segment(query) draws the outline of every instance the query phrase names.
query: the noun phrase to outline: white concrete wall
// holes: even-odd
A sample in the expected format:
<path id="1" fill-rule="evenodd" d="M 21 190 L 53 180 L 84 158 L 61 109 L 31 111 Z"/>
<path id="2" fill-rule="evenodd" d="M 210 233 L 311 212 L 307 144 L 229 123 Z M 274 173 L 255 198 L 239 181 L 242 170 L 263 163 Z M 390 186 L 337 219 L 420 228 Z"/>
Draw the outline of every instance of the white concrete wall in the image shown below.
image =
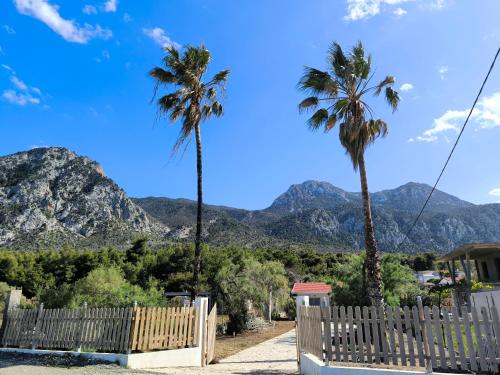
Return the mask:
<path id="1" fill-rule="evenodd" d="M 193 348 L 187 348 L 172 350 L 167 350 L 143 353 L 136 353 L 127 355 L 126 363 L 122 364 L 125 366 L 132 369 L 156 368 L 177 367 L 201 367 L 201 347 L 195 347 Z"/>
<path id="2" fill-rule="evenodd" d="M 407 371 L 386 369 L 359 367 L 326 366 L 324 363 L 311 354 L 301 353 L 300 356 L 300 373 L 304 375 L 399 375 L 422 375 L 427 374 L 423 371 L 421 372 L 415 371 Z M 435 375 L 445 375 L 438 373 L 432 373 Z"/>

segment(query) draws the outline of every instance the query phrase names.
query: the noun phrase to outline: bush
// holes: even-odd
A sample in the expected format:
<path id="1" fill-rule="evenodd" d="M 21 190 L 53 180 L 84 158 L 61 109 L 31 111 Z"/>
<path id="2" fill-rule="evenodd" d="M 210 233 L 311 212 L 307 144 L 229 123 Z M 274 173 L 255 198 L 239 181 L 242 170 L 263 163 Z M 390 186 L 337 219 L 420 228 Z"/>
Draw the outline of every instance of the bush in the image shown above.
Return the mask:
<path id="1" fill-rule="evenodd" d="M 41 297 L 47 307 L 80 307 L 86 302 L 88 307 L 123 307 L 132 306 L 135 300 L 140 306 L 151 305 L 157 306 L 163 305 L 165 301 L 161 291 L 155 288 L 151 287 L 147 289 L 143 289 L 137 285 L 133 285 L 124 279 L 122 272 L 116 267 L 107 268 L 101 267 L 90 272 L 87 276 L 71 285 L 66 284 L 58 290 L 49 289 Z"/>

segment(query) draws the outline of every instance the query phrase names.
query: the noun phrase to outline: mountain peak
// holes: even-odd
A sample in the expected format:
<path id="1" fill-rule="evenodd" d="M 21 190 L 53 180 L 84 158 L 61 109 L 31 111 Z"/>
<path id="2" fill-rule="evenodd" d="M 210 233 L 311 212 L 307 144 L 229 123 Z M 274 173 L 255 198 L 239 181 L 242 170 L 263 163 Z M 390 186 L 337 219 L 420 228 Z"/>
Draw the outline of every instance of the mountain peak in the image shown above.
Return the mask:
<path id="1" fill-rule="evenodd" d="M 100 164 L 86 157 L 80 156 L 64 147 L 39 148 L 0 157 L 0 245 L 14 247 L 44 247 L 68 244 L 84 243 L 93 247 L 112 243 L 112 238 L 130 239 L 133 232 L 140 233 L 152 233 L 156 231 L 156 223 L 151 222 L 143 211 L 132 203 L 124 191 L 105 175 Z"/>
<path id="2" fill-rule="evenodd" d="M 312 180 L 308 180 L 302 183 L 291 185 L 288 190 L 277 198 L 267 210 L 274 211 L 282 211 L 295 212 L 310 208 L 329 208 L 334 205 L 351 201 L 355 197 L 351 194 L 335 186 L 328 182 Z"/>

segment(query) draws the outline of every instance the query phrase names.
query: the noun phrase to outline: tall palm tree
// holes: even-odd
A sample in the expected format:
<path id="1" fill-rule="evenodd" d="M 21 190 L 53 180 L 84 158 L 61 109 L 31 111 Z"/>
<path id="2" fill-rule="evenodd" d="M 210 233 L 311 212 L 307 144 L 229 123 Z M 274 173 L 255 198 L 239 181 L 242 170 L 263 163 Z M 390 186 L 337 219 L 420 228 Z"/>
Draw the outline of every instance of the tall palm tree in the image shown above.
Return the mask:
<path id="1" fill-rule="evenodd" d="M 195 258 L 193 268 L 193 283 L 191 292 L 194 297 L 198 291 L 199 285 L 199 276 L 201 268 L 201 248 L 203 191 L 202 186 L 202 148 L 200 123 L 212 116 L 219 117 L 223 115 L 223 107 L 218 100 L 218 95 L 225 90 L 225 85 L 229 75 L 229 70 L 223 70 L 214 75 L 210 80 L 204 82 L 203 79 L 211 59 L 210 53 L 204 45 L 199 47 L 187 46 L 181 54 L 173 46 L 165 48 L 166 55 L 163 60 L 164 67 L 155 67 L 148 73 L 155 81 L 153 98 L 159 97 L 157 101 L 159 114 L 168 116 L 171 122 L 175 122 L 180 119 L 182 124 L 179 137 L 173 147 L 172 153 L 177 152 L 182 144 L 188 145 L 194 130 L 196 144 L 197 166 L 197 215 L 195 241 Z M 173 91 L 162 96 L 157 95 L 160 86 L 172 87 Z"/>
<path id="2" fill-rule="evenodd" d="M 330 132 L 339 121 L 339 137 L 342 145 L 350 157 L 355 171 L 359 169 L 364 213 L 366 258 L 365 264 L 368 296 L 372 305 L 377 306 L 383 305 L 383 297 L 381 276 L 380 259 L 375 238 L 367 179 L 364 154 L 367 147 L 379 137 L 385 137 L 388 131 L 387 124 L 383 119 L 374 119 L 372 110 L 366 102 L 367 95 L 372 93 L 377 96 L 383 93 L 389 105 L 394 112 L 397 108 L 399 101 L 399 94 L 393 89 L 394 77 L 388 76 L 377 84 L 372 84 L 373 73 L 371 73 L 371 55 L 366 56 L 361 42 L 357 43 L 349 54 L 345 55 L 339 43 L 334 42 L 327 53 L 328 70 L 324 71 L 305 66 L 304 74 L 299 83 L 298 88 L 312 95 L 303 100 L 299 105 L 299 111 L 315 110 L 307 123 L 312 131 L 323 128 L 325 132 Z"/>

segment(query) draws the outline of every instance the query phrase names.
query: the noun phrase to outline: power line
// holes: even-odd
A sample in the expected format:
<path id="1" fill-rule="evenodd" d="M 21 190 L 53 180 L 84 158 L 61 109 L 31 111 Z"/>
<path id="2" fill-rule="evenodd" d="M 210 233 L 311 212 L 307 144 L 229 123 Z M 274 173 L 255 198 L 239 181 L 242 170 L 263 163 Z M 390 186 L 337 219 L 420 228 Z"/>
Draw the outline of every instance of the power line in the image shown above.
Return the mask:
<path id="1" fill-rule="evenodd" d="M 475 107 L 480 96 L 493 68 L 500 53 L 500 48 L 498 48 L 490 67 L 485 77 L 478 93 L 476 97 L 465 121 L 462 127 L 446 161 L 435 183 L 419 213 L 414 221 L 412 225 L 406 233 L 404 238 L 397 246 L 396 250 L 399 250 L 399 247 L 404 243 L 406 239 L 409 239 L 409 235 L 417 223 L 426 207 L 442 176 L 452 156 L 473 111 Z"/>

